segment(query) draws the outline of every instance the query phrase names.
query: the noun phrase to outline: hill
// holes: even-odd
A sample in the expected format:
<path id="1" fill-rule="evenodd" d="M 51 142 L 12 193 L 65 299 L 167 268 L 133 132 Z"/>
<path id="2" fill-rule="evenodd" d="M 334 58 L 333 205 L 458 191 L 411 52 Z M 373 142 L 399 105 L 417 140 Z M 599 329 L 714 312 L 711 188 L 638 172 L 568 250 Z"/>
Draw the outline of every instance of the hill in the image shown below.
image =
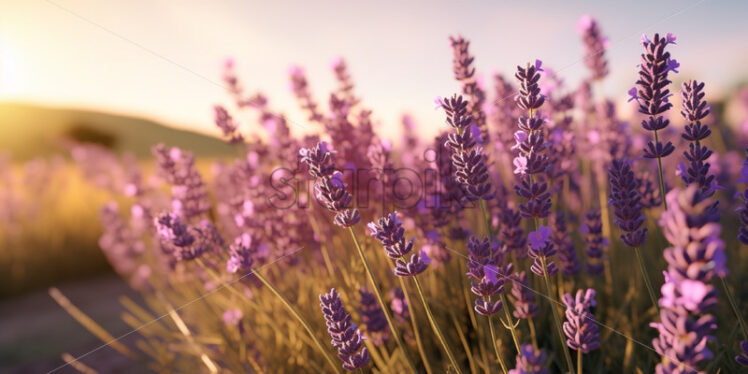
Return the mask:
<path id="1" fill-rule="evenodd" d="M 148 119 L 85 110 L 53 108 L 26 104 L 10 103 L 0 103 L 0 151 L 8 151 L 14 160 L 23 160 L 64 151 L 60 140 L 67 138 L 84 139 L 107 145 L 118 151 L 128 150 L 141 158 L 149 157 L 151 145 L 161 142 L 189 150 L 199 156 L 223 156 L 236 154 L 234 149 L 219 139 L 190 131 L 177 129 Z"/>

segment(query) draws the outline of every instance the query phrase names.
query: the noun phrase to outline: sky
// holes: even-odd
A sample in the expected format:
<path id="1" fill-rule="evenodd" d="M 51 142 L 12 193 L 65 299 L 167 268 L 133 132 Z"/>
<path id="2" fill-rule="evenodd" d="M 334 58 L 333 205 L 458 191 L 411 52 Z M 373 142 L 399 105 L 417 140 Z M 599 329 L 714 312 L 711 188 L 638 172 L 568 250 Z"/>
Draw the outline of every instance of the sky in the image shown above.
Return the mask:
<path id="1" fill-rule="evenodd" d="M 594 15 L 611 43 L 607 52 L 612 72 L 601 88 L 609 95 L 622 98 L 635 80 L 642 33 L 674 32 L 679 40 L 670 52 L 681 62 L 681 77 L 707 81 L 712 92 L 721 93 L 748 76 L 748 1 L 702 0 L 561 2 L 553 1 L 337 1 L 266 1 L 140 0 L 113 2 L 90 0 L 0 0 L 0 101 L 26 102 L 44 105 L 92 109 L 141 116 L 200 131 L 213 133 L 212 105 L 230 102 L 219 77 L 224 59 L 234 58 L 245 89 L 266 93 L 273 108 L 286 113 L 294 132 L 312 131 L 289 90 L 288 69 L 292 64 L 305 67 L 313 92 L 321 102 L 335 84 L 329 65 L 336 56 L 343 56 L 351 68 L 357 92 L 387 134 L 396 134 L 402 112 L 414 114 L 420 130 L 431 133 L 444 126 L 442 115 L 433 110 L 435 96 L 447 96 L 460 90 L 452 75 L 448 35 L 461 34 L 470 40 L 478 73 L 487 78 L 496 70 L 511 76 L 516 65 L 540 59 L 574 86 L 587 73 L 581 59 L 583 48 L 575 25 L 582 14 Z"/>

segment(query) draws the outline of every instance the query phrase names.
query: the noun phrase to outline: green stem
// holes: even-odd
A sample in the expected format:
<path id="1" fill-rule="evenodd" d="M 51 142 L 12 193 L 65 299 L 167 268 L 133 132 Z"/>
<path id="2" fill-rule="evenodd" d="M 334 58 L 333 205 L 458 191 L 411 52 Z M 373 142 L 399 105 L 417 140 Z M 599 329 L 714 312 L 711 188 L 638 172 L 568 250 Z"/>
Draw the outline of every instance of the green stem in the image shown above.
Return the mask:
<path id="1" fill-rule="evenodd" d="M 385 302 L 378 284 L 375 279 L 373 273 L 369 264 L 361 247 L 355 232 L 352 227 L 348 227 L 349 231 L 353 239 L 355 246 L 360 257 L 379 304 L 384 314 L 389 326 L 397 345 L 403 351 L 403 356 L 406 360 L 412 372 L 417 372 L 416 366 L 412 361 L 408 354 L 408 352 L 398 330 L 396 329 L 390 310 Z"/>
<path id="2" fill-rule="evenodd" d="M 661 196 L 665 210 L 667 210 L 667 204 L 665 196 L 666 196 L 666 190 L 664 182 L 662 163 L 661 158 L 658 154 L 657 161 L 658 159 L 658 168 L 659 180 Z M 659 138 L 657 130 L 654 131 L 655 140 L 655 144 L 659 143 Z"/>
<path id="3" fill-rule="evenodd" d="M 325 347 L 319 339 L 314 333 L 311 327 L 308 323 L 299 313 L 293 305 L 258 271 L 255 271 L 254 274 L 270 291 L 278 297 L 289 311 L 302 325 L 326 359 L 335 372 L 340 372 L 338 365 Z"/>
<path id="4" fill-rule="evenodd" d="M 451 349 L 447 343 L 445 338 L 432 313 L 431 309 L 428 304 L 426 300 L 422 289 L 420 283 L 415 275 L 413 279 L 418 293 L 425 310 L 430 323 L 433 329 L 445 351 L 452 365 L 457 373 L 461 374 L 462 372 L 453 353 Z"/>
<path id="5" fill-rule="evenodd" d="M 553 289 L 550 282 L 550 277 L 547 270 L 546 262 L 546 258 L 541 256 L 540 259 L 543 272 L 543 277 L 545 282 L 547 294 L 550 302 L 550 307 L 559 339 L 561 343 L 561 348 L 564 354 L 567 366 L 567 371 L 571 372 L 574 367 L 570 354 L 566 346 L 564 335 L 561 325 L 561 322 L 557 308 L 555 304 L 556 300 L 553 294 Z"/>
<path id="6" fill-rule="evenodd" d="M 725 278 L 720 278 L 724 289 L 733 312 L 736 316 L 739 325 L 742 331 L 743 337 L 748 342 L 748 329 L 746 329 L 746 326 L 736 302 L 732 293 L 728 286 Z"/>
<path id="7" fill-rule="evenodd" d="M 488 317 L 491 336 L 493 346 L 499 363 L 503 373 L 507 374 L 507 369 L 499 350 L 498 346 L 496 342 L 497 341 L 495 331 L 493 320 L 492 316 L 489 315 Z"/>
<path id="8" fill-rule="evenodd" d="M 582 374 L 583 358 L 582 352 L 581 349 L 577 349 L 577 374 Z"/>
<path id="9" fill-rule="evenodd" d="M 655 308 L 658 309 L 657 297 L 647 272 L 646 265 L 640 251 L 640 247 L 635 247 L 634 249 L 639 263 L 640 269 L 642 273 L 651 301 Z"/>
<path id="10" fill-rule="evenodd" d="M 432 370 L 424 350 L 418 327 L 415 315 L 417 314 L 410 312 L 410 318 L 414 335 L 419 353 L 425 367 L 427 374 L 432 374 Z M 407 291 L 403 277 L 398 277 L 404 295 L 406 300 L 407 305 L 411 306 L 415 304 L 413 304 L 410 298 L 409 292 Z"/>

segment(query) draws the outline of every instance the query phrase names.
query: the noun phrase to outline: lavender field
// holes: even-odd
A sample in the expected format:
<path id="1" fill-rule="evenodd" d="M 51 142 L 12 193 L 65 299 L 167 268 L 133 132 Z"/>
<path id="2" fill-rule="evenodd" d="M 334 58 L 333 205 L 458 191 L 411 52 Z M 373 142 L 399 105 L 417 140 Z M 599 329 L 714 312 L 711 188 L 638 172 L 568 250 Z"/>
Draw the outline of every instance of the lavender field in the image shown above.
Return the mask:
<path id="1" fill-rule="evenodd" d="M 0 244 L 0 372 L 305 373 L 748 373 L 748 86 L 746 69 L 724 72 L 717 55 L 702 52 L 703 40 L 665 21 L 678 16 L 687 24 L 708 11 L 698 2 L 671 15 L 666 12 L 640 37 L 609 37 L 605 23 L 634 22 L 626 10 L 619 21 L 601 5 L 605 18 L 579 12 L 564 14 L 564 28 L 529 24 L 521 60 L 502 62 L 503 69 L 486 69 L 473 35 L 444 28 L 441 34 L 413 32 L 427 55 L 433 42 L 446 55 L 434 76 L 425 64 L 417 93 L 416 107 L 407 111 L 396 103 L 416 93 L 381 88 L 399 83 L 384 78 L 357 50 L 379 55 L 377 38 L 345 57 L 297 55 L 313 66 L 291 65 L 275 88 L 259 85 L 265 72 L 244 56 L 215 58 L 210 78 L 61 2 L 54 7 L 112 35 L 129 46 L 220 90 L 199 109 L 209 116 L 205 126 L 175 129 L 141 117 L 18 105 L 12 99 L 0 106 Z M 549 48 L 534 48 L 553 32 L 572 38 L 573 63 L 564 67 Z M 283 32 L 266 38 L 277 44 L 255 48 L 285 59 Z M 544 14 L 540 6 L 528 6 L 517 13 Z M 339 38 L 341 53 L 348 51 L 347 37 L 334 30 Z M 745 52 L 735 45 L 726 49 L 745 61 Z M 727 30 L 710 17 L 711 33 Z M 8 75 L 9 93 L 22 75 Z M 306 48 L 297 34 L 288 44 Z M 319 59 L 333 62 L 319 70 Z"/>

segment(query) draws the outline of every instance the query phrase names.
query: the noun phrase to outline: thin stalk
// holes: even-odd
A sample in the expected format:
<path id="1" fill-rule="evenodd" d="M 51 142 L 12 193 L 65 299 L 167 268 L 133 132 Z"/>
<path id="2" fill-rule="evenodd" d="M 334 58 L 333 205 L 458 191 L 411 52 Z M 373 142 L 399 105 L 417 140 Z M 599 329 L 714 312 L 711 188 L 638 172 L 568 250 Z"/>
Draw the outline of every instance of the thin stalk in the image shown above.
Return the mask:
<path id="1" fill-rule="evenodd" d="M 419 281 L 414 275 L 413 279 L 418 293 L 425 310 L 430 323 L 433 329 L 445 351 L 452 365 L 457 373 L 461 374 L 462 372 L 453 353 L 451 349 L 447 343 L 445 338 L 432 313 L 431 309 L 428 304 L 426 300 Z"/>
<path id="2" fill-rule="evenodd" d="M 424 350 L 423 345 L 418 328 L 418 325 L 415 318 L 416 313 L 414 313 L 413 308 L 413 304 L 407 291 L 403 277 L 397 277 L 400 283 L 404 295 L 409 308 L 410 308 L 410 318 L 414 335 L 419 353 L 425 367 L 427 374 L 431 374 L 432 370 Z"/>
<path id="3" fill-rule="evenodd" d="M 639 246 L 634 248 L 636 254 L 643 277 L 645 283 L 652 303 L 657 310 L 658 306 L 656 294 L 649 278 L 645 263 L 640 251 Z"/>
<path id="4" fill-rule="evenodd" d="M 667 203 L 665 198 L 666 194 L 666 189 L 664 184 L 663 171 L 661 157 L 659 156 L 657 157 L 658 163 L 658 167 L 659 181 L 661 196 L 665 210 L 667 210 Z M 657 130 L 654 130 L 655 144 L 659 143 L 659 138 Z"/>
<path id="5" fill-rule="evenodd" d="M 532 341 L 533 348 L 537 350 L 538 348 L 536 333 L 536 331 L 532 317 L 529 317 L 528 320 L 529 327 Z"/>
<path id="6" fill-rule="evenodd" d="M 413 372 L 417 372 L 417 368 L 409 356 L 406 348 L 403 342 L 399 332 L 396 328 L 390 311 L 383 297 L 379 286 L 374 277 L 373 273 L 361 247 L 355 232 L 352 227 L 348 227 L 349 231 L 353 239 L 355 246 L 360 257 L 379 304 L 384 314 L 389 326 L 397 345 L 402 351 L 405 359 Z"/>
<path id="7" fill-rule="evenodd" d="M 720 278 L 720 279 L 728 299 L 730 305 L 733 312 L 736 316 L 738 323 L 740 326 L 744 339 L 748 342 L 748 329 L 746 329 L 746 326 L 736 302 L 732 293 L 727 284 L 726 279 L 724 277 Z"/>
<path id="8" fill-rule="evenodd" d="M 521 352 L 520 347 L 519 338 L 518 338 L 514 322 L 508 308 L 509 305 L 505 296 L 504 293 L 501 293 L 500 296 L 502 303 L 502 308 L 504 311 L 514 344 L 518 354 Z"/>
<path id="9" fill-rule="evenodd" d="M 507 374 L 507 368 L 504 362 L 496 341 L 497 341 L 495 331 L 493 320 L 492 316 L 489 315 L 488 317 L 491 336 L 493 346 L 499 363 L 503 373 Z"/>
<path id="10" fill-rule="evenodd" d="M 581 349 L 577 349 L 577 374 L 582 374 L 583 358 L 582 352 Z"/>
<path id="11" fill-rule="evenodd" d="M 541 256 L 540 258 L 543 271 L 544 279 L 550 303 L 550 306 L 554 320 L 554 324 L 556 328 L 559 339 L 561 343 L 561 348 L 564 354 L 567 366 L 567 371 L 571 372 L 574 367 L 572 360 L 564 339 L 564 334 L 561 325 L 561 321 L 555 304 L 556 300 L 553 296 L 553 289 L 550 282 L 550 278 L 547 269 L 546 262 L 546 258 Z"/>
<path id="12" fill-rule="evenodd" d="M 293 305 L 258 271 L 255 271 L 254 274 L 275 296 L 279 298 L 288 310 L 305 329 L 327 361 L 336 373 L 341 372 L 335 361 L 323 344 L 314 333 L 311 327 L 308 323 L 299 313 Z"/>
<path id="13" fill-rule="evenodd" d="M 506 298 L 502 292 L 500 296 L 505 314 L 507 322 L 507 327 L 510 331 L 517 353 L 521 353 L 519 341 L 513 319 L 509 312 L 508 307 L 509 304 L 507 303 Z M 489 239 L 491 245 L 490 250 L 493 251 L 493 239 L 491 231 L 490 218 L 487 210 L 486 201 L 482 199 L 480 201 L 480 205 L 484 220 L 487 235 Z M 501 274 L 502 278 L 508 278 L 503 274 Z"/>

